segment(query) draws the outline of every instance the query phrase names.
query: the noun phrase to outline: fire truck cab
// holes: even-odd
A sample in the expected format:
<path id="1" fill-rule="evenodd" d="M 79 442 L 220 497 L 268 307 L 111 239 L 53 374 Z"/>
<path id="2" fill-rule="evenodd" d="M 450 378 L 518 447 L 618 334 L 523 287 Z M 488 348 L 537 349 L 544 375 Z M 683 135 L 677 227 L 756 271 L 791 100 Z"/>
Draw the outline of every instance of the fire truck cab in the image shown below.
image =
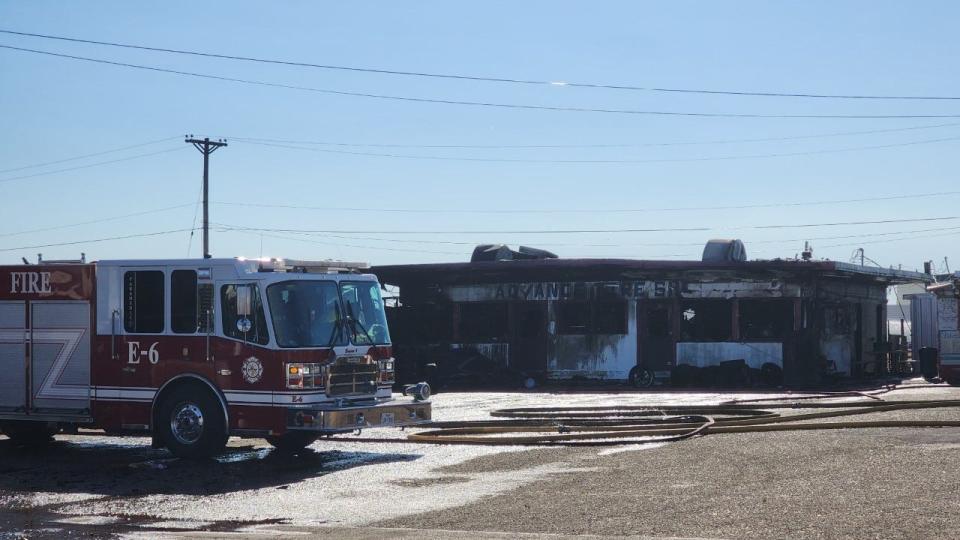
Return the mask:
<path id="1" fill-rule="evenodd" d="M 0 432 L 24 443 L 46 440 L 59 429 L 77 427 L 101 428 L 109 432 L 150 432 L 155 443 L 182 457 L 205 457 L 221 452 L 229 436 L 263 437 L 279 449 L 302 449 L 321 436 L 372 427 L 414 425 L 430 421 L 429 387 L 423 383 L 410 388 L 415 399 L 400 401 L 393 397 L 394 374 L 391 342 L 377 277 L 362 273 L 364 265 L 326 261 L 191 259 L 187 260 L 118 260 L 81 264 L 44 264 L 0 267 Z"/>

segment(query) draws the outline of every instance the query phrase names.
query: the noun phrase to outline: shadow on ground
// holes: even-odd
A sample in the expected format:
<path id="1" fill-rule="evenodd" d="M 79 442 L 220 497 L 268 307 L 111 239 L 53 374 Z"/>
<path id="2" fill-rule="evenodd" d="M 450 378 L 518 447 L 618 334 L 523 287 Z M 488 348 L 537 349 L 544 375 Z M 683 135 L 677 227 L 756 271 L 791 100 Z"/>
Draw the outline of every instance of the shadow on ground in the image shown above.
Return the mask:
<path id="1" fill-rule="evenodd" d="M 65 493 L 85 493 L 120 497 L 160 494 L 191 495 L 211 495 L 269 487 L 279 487 L 338 471 L 379 463 L 411 461 L 420 458 L 418 454 L 408 454 L 306 449 L 295 454 L 282 454 L 271 448 L 256 448 L 251 445 L 229 447 L 225 453 L 215 459 L 195 461 L 174 458 L 164 450 L 151 449 L 148 444 L 112 444 L 107 437 L 97 437 L 92 441 L 58 440 L 42 448 L 19 448 L 4 438 L 0 439 L 0 492 L 6 495 L 40 492 Z"/>

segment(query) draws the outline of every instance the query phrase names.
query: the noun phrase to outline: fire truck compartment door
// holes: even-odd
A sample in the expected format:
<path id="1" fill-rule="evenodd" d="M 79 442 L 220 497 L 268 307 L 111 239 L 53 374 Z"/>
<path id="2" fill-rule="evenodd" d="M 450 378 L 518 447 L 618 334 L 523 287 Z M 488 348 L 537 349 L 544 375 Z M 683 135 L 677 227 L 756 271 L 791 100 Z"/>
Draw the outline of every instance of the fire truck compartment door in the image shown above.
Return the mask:
<path id="1" fill-rule="evenodd" d="M 84 415 L 90 412 L 90 368 L 91 356 L 90 333 L 91 317 L 89 303 L 84 301 L 42 301 L 31 303 L 31 371 L 32 411 L 40 412 Z"/>
<path id="2" fill-rule="evenodd" d="M 25 302 L 21 301 L 0 301 L 0 412 L 25 412 L 26 404 L 26 327 Z"/>

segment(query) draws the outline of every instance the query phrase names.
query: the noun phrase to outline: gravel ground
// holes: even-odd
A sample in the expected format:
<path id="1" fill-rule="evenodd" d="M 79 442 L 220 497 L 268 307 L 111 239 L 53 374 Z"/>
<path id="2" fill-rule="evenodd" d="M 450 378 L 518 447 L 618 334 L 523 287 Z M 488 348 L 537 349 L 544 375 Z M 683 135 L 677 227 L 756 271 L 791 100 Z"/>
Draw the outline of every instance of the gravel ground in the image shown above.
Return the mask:
<path id="1" fill-rule="evenodd" d="M 730 538 L 957 538 L 960 527 L 960 466 L 960 428 L 885 428 L 879 429 L 712 435 L 648 450 L 600 453 L 586 449 L 564 450 L 535 450 L 512 456 L 488 456 L 446 468 L 450 474 L 466 474 L 474 468 L 487 471 L 513 468 L 516 462 L 563 461 L 566 471 L 502 494 L 464 506 L 376 523 L 386 527 L 665 537 Z M 956 408 L 869 414 L 857 419 L 960 419 Z M 886 399 L 960 399 L 960 391 L 950 389 L 918 390 L 885 395 Z"/>
<path id="2" fill-rule="evenodd" d="M 462 507 L 391 520 L 377 525 L 434 529 L 486 530 L 570 534 L 675 536 L 725 538 L 956 538 L 960 520 L 957 503 L 960 475 L 951 463 L 960 457 L 960 428 L 933 431 L 916 429 L 755 434 L 710 436 L 643 452 L 623 452 L 599 457 L 580 451 L 566 457 L 569 468 L 591 470 L 565 473 Z M 473 463 L 466 463 L 449 470 L 454 473 L 470 470 Z"/>
<path id="3" fill-rule="evenodd" d="M 200 463 L 172 459 L 165 451 L 149 449 L 149 440 L 141 437 L 61 436 L 52 447 L 40 452 L 15 449 L 0 435 L 0 540 L 24 537 L 219 537 L 256 538 L 306 534 L 324 538 L 513 538 L 564 538 L 570 535 L 645 538 L 952 538 L 960 527 L 960 471 L 951 464 L 960 450 L 960 428 L 882 429 L 712 435 L 670 444 L 564 448 L 441 446 L 405 443 L 400 430 L 370 430 L 363 435 L 397 441 L 361 442 L 347 438 L 318 442 L 300 456 L 279 456 L 262 441 L 232 439 L 227 454 L 216 460 Z M 634 404 L 712 404 L 732 398 L 749 399 L 759 395 L 692 392 L 624 392 L 614 391 L 519 393 L 446 393 L 435 398 L 435 416 L 441 420 L 486 419 L 493 407 Z M 873 413 L 859 419 L 960 419 L 957 408 Z M 960 399 L 960 388 L 916 388 L 883 395 L 884 399 Z"/>

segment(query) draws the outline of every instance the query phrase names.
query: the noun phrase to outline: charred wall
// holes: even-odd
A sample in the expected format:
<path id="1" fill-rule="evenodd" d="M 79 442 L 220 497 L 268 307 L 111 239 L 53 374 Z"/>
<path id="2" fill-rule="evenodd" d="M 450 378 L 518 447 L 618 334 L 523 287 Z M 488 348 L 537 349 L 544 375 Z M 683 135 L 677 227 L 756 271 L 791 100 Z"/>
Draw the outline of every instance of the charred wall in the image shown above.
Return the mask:
<path id="1" fill-rule="evenodd" d="M 679 382 L 692 373 L 734 363 L 744 370 L 776 370 L 788 384 L 820 383 L 825 376 L 854 376 L 870 374 L 878 342 L 886 339 L 885 312 L 886 286 L 882 283 L 802 273 L 731 273 L 648 273 L 616 279 L 590 279 L 588 275 L 566 280 L 491 280 L 459 278 L 454 284 L 426 279 L 400 285 L 400 305 L 390 313 L 399 364 L 437 363 L 440 372 L 470 363 L 479 370 L 490 370 L 489 376 L 465 375 L 463 380 L 499 380 L 510 382 L 529 376 L 550 379 L 626 380 L 635 368 L 649 369 L 659 380 Z"/>

